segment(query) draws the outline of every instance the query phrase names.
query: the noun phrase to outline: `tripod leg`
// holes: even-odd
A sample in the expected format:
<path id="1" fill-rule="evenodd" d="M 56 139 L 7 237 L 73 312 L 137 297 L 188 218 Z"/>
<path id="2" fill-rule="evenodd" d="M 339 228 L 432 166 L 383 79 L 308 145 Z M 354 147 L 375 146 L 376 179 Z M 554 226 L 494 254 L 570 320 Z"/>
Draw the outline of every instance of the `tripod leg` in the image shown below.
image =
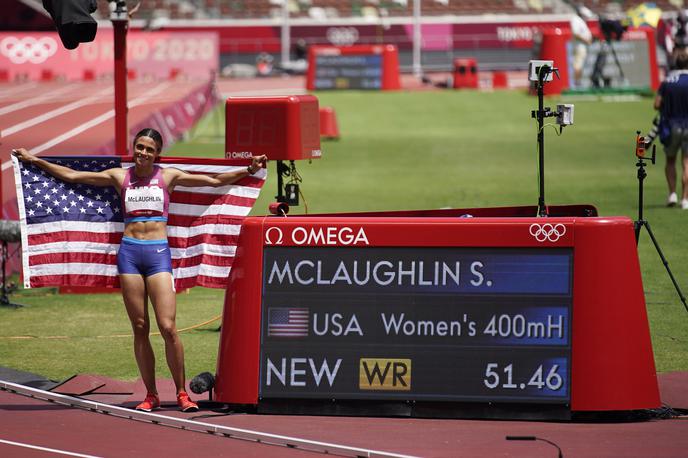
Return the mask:
<path id="1" fill-rule="evenodd" d="M 645 226 L 652 241 L 661 259 L 678 294 L 680 299 L 687 311 L 688 311 L 688 305 L 684 296 L 670 269 L 668 262 L 664 256 L 654 235 L 649 224 L 646 220 L 643 225 Z"/>
<path id="2" fill-rule="evenodd" d="M 612 43 L 610 43 L 609 46 L 614 59 L 621 78 L 622 84 L 625 84 L 626 78 L 624 72 Z"/>
<path id="3" fill-rule="evenodd" d="M 602 42 L 601 44 L 594 64 L 593 71 L 590 77 L 592 86 L 598 89 L 601 85 L 599 81 L 603 79 L 603 70 L 605 63 L 606 59 L 605 52 L 603 48 L 604 44 Z"/>
<path id="4" fill-rule="evenodd" d="M 634 222 L 634 231 L 635 235 L 636 245 L 637 246 L 639 242 L 639 239 L 641 228 L 644 223 L 643 221 L 639 220 Z"/>

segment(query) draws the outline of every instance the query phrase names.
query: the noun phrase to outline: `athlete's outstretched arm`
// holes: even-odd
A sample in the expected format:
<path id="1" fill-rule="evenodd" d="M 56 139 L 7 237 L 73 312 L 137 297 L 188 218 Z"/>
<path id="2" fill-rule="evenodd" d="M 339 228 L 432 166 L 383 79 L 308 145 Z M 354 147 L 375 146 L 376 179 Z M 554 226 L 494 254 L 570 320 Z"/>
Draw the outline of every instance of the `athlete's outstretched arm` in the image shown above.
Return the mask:
<path id="1" fill-rule="evenodd" d="M 123 178 L 124 170 L 120 168 L 107 169 L 99 172 L 77 171 L 70 168 L 46 161 L 30 153 L 24 148 L 12 149 L 13 155 L 23 162 L 35 165 L 46 171 L 51 175 L 63 181 L 71 183 L 78 183 L 96 186 L 112 186 L 119 187 Z"/>
<path id="2" fill-rule="evenodd" d="M 193 174 L 187 173 L 178 169 L 165 169 L 167 173 L 173 174 L 170 182 L 171 186 L 177 185 L 190 187 L 205 186 L 218 187 L 232 184 L 244 177 L 255 174 L 267 161 L 266 155 L 253 156 L 251 165 L 241 170 L 214 175 Z"/>

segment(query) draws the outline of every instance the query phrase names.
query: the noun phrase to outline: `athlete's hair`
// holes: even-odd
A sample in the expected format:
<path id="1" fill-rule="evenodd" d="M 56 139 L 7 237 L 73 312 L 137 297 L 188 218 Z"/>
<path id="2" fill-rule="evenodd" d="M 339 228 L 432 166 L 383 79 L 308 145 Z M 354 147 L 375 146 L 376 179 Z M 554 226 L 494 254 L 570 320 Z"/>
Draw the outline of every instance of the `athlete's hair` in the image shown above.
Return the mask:
<path id="1" fill-rule="evenodd" d="M 158 148 L 158 152 L 162 151 L 163 144 L 163 140 L 161 134 L 157 130 L 150 128 L 145 128 L 138 132 L 134 138 L 134 145 L 140 137 L 148 137 L 154 140 Z"/>

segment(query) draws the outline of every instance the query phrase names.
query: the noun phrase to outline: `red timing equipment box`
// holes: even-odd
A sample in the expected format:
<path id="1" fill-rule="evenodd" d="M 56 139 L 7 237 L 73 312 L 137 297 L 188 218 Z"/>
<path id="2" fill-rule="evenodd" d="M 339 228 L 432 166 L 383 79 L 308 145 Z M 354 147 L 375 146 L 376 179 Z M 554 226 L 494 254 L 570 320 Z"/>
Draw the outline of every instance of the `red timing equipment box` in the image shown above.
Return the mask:
<path id="1" fill-rule="evenodd" d="M 453 84 L 453 89 L 464 88 L 470 88 L 477 89 L 479 86 L 477 63 L 476 59 L 472 58 L 459 58 L 454 59 Z"/>
<path id="2" fill-rule="evenodd" d="M 230 159 L 250 159 L 251 156 L 265 154 L 271 160 L 291 160 L 312 159 L 321 157 L 320 140 L 319 110 L 317 97 L 309 95 L 292 96 L 244 97 L 229 97 L 226 102 L 226 145 L 225 158 Z"/>

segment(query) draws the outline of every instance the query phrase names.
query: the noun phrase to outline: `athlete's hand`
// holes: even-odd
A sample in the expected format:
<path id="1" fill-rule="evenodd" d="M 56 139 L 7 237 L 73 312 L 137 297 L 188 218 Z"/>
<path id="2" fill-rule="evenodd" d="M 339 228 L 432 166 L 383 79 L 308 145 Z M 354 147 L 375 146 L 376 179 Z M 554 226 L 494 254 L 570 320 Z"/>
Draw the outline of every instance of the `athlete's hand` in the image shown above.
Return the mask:
<path id="1" fill-rule="evenodd" d="M 34 162 L 37 158 L 36 156 L 28 152 L 28 150 L 24 148 L 18 148 L 12 150 L 12 155 L 14 155 L 19 160 L 23 162 L 30 163 Z"/>
<path id="2" fill-rule="evenodd" d="M 260 168 L 264 167 L 267 163 L 267 156 L 265 155 L 261 155 L 259 156 L 253 156 L 252 158 L 252 162 L 249 168 L 249 173 L 253 174 L 257 172 Z"/>

